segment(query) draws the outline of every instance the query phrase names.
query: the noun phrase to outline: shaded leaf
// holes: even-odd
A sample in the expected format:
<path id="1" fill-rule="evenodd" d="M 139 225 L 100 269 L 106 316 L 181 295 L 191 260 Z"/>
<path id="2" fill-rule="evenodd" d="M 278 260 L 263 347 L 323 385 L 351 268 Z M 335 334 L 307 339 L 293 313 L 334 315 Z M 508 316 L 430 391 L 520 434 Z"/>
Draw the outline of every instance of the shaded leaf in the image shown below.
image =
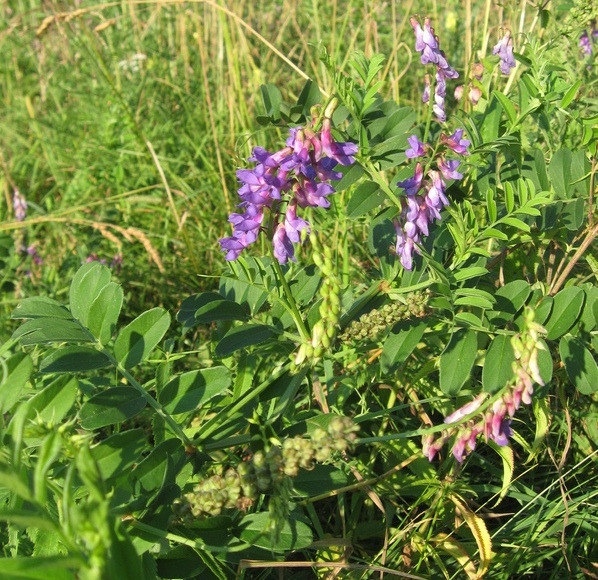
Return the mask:
<path id="1" fill-rule="evenodd" d="M 111 478 L 129 475 L 129 469 L 133 464 L 138 462 L 141 454 L 147 446 L 147 439 L 143 429 L 133 429 L 121 433 L 117 433 L 108 437 L 95 446 L 91 448 L 91 453 L 105 482 Z"/>
<path id="2" fill-rule="evenodd" d="M 40 364 L 39 371 L 43 373 L 51 373 L 78 372 L 94 370 L 106 367 L 112 364 L 109 358 L 103 353 L 97 349 L 80 346 L 70 346 L 56 350 L 42 360 Z"/>
<path id="3" fill-rule="evenodd" d="M 260 344 L 277 335 L 275 329 L 269 326 L 258 324 L 249 324 L 238 326 L 231 329 L 216 346 L 215 352 L 217 356 L 222 357 L 228 356 L 237 350 Z"/>
<path id="4" fill-rule="evenodd" d="M 19 327 L 13 334 L 13 339 L 19 339 L 22 345 L 32 345 L 56 342 L 93 342 L 93 338 L 80 325 L 77 321 L 64 319 L 48 318 L 37 318 L 28 320 Z"/>
<path id="5" fill-rule="evenodd" d="M 531 293 L 531 289 L 529 283 L 524 280 L 515 280 L 498 289 L 494 295 L 496 302 L 492 312 L 488 312 L 488 319 L 497 326 L 501 326 L 512 320 L 523 306 Z"/>
<path id="6" fill-rule="evenodd" d="M 378 207 L 383 204 L 386 198 L 385 194 L 376 183 L 368 181 L 359 185 L 355 190 L 347 206 L 347 215 L 351 218 L 356 218 L 361 216 Z"/>
<path id="7" fill-rule="evenodd" d="M 73 316 L 63 305 L 52 299 L 45 297 L 34 297 L 24 299 L 17 305 L 11 315 L 13 319 L 54 318 L 71 320 Z"/>
<path id="8" fill-rule="evenodd" d="M 138 485 L 137 493 L 140 494 L 150 492 L 159 489 L 163 486 L 169 485 L 175 483 L 175 477 L 187 458 L 182 442 L 178 439 L 169 439 L 156 446 L 131 472 L 131 476 Z"/>
<path id="9" fill-rule="evenodd" d="M 573 286 L 563 289 L 555 295 L 551 314 L 548 320 L 544 325 L 547 332 L 546 339 L 551 340 L 559 338 L 569 330 L 577 320 L 582 308 L 585 296 L 584 292 L 581 288 Z"/>
<path id="10" fill-rule="evenodd" d="M 348 478 L 345 472 L 331 465 L 324 465 L 318 464 L 314 469 L 309 471 L 302 469 L 297 476 L 293 478 L 293 486 L 296 492 L 302 496 L 314 496 L 338 489 L 348 484 Z"/>
<path id="11" fill-rule="evenodd" d="M 21 579 L 34 580 L 73 580 L 77 577 L 73 569 L 79 569 L 82 563 L 76 558 L 64 556 L 50 556 L 48 557 L 29 557 L 3 558 L 0 566 L 3 580 L 17 580 Z"/>
<path id="12" fill-rule="evenodd" d="M 83 404 L 79 412 L 79 418 L 81 425 L 84 429 L 92 430 L 122 422 L 133 417 L 143 410 L 146 404 L 146 399 L 135 388 L 126 386 L 117 386 L 105 390 L 91 397 L 87 402 Z"/>
<path id="13" fill-rule="evenodd" d="M 87 323 L 87 327 L 91 332 L 99 341 L 103 346 L 109 341 L 114 333 L 123 303 L 123 291 L 120 285 L 110 281 L 100 292 L 91 305 L 89 312 Z"/>
<path id="14" fill-rule="evenodd" d="M 395 325 L 384 343 L 381 358 L 381 368 L 386 374 L 398 365 L 405 361 L 415 348 L 420 341 L 427 327 L 427 321 L 404 321 Z"/>
<path id="15" fill-rule="evenodd" d="M 15 354 L 6 360 L 2 366 L 2 378 L 0 382 L 0 415 L 9 410 L 19 399 L 23 388 L 29 380 L 33 369 L 33 361 L 29 355 L 21 352 Z"/>
<path id="16" fill-rule="evenodd" d="M 227 299 L 220 294 L 215 292 L 204 292 L 190 297 L 184 300 L 177 315 L 177 320 L 183 324 L 185 328 L 190 328 L 196 324 L 203 323 L 210 323 L 215 321 L 230 320 L 247 320 L 247 315 L 245 309 L 237 302 Z"/>
<path id="17" fill-rule="evenodd" d="M 296 520 L 291 517 L 286 520 L 280 534 L 277 542 L 273 542 L 273 540 L 270 529 L 270 515 L 264 511 L 260 513 L 250 514 L 244 517 L 240 525 L 241 528 L 240 539 L 248 544 L 271 550 L 277 552 L 303 548 L 311 544 L 313 540 L 312 532 L 308 526 L 302 522 Z"/>
<path id="18" fill-rule="evenodd" d="M 598 390 L 598 366 L 592 354 L 584 345 L 582 341 L 575 337 L 569 336 L 565 336 L 560 340 L 559 347 L 559 352 L 567 374 L 571 382 L 581 394 L 590 395 Z"/>
<path id="19" fill-rule="evenodd" d="M 87 326 L 89 313 L 92 305 L 104 287 L 110 283 L 111 277 L 111 272 L 107 267 L 97 262 L 91 262 L 84 265 L 78 270 L 73 279 L 71 284 L 69 298 L 71 311 L 74 317 L 78 320 L 85 326 Z"/>

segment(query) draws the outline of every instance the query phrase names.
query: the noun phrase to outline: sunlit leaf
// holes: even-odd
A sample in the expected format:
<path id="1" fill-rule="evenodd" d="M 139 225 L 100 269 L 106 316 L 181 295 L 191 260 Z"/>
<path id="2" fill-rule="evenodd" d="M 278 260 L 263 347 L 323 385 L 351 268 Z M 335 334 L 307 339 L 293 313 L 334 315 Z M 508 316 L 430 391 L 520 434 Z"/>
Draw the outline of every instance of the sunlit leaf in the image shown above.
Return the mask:
<path id="1" fill-rule="evenodd" d="M 562 290 L 555 295 L 551 314 L 544 326 L 547 332 L 546 339 L 553 340 L 558 338 L 565 334 L 573 325 L 576 321 L 581 311 L 584 301 L 585 295 L 583 291 L 580 287 L 571 286 Z"/>
<path id="2" fill-rule="evenodd" d="M 482 375 L 482 382 L 484 391 L 492 393 L 501 389 L 507 385 L 507 383 L 513 379 L 513 372 L 512 365 L 515 360 L 515 356 L 510 337 L 506 335 L 497 335 L 491 343 L 487 351 L 484 363 Z"/>
<path id="3" fill-rule="evenodd" d="M 164 336 L 170 325 L 170 316 L 167 311 L 159 306 L 143 313 L 118 333 L 114 346 L 114 353 L 119 364 L 128 369 L 140 363 L 148 357 Z"/>
<path id="4" fill-rule="evenodd" d="M 471 371 L 477 355 L 477 333 L 471 330 L 459 329 L 452 336 L 447 346 L 440 357 L 440 388 L 446 395 L 453 396 L 457 394 L 465 382 L 471 375 Z"/>
<path id="5" fill-rule="evenodd" d="M 223 392 L 231 386 L 231 375 L 229 369 L 223 366 L 218 366 L 205 369 L 191 371 L 177 375 L 160 390 L 158 399 L 168 413 L 175 414 L 187 412 L 197 409 L 211 398 Z"/>

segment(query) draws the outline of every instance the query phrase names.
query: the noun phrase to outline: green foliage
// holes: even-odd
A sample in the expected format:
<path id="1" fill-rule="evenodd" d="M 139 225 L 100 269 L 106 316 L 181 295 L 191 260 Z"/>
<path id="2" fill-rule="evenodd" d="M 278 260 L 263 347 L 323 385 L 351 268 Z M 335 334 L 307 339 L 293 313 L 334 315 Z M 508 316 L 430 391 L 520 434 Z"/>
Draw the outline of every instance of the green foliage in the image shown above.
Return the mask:
<path id="1" fill-rule="evenodd" d="M 407 15 L 399 17 L 396 6 L 373 3 L 366 15 L 355 3 L 293 6 L 198 4 L 101 6 L 84 2 L 77 11 L 47 15 L 19 4 L 3 12 L 11 24 L 0 45 L 8 56 L 0 68 L 7 85 L 0 116 L 5 207 L 0 238 L 5 329 L 0 354 L 0 576 L 8 578 L 238 578 L 369 577 L 387 572 L 421 578 L 580 578 L 592 571 L 598 552 L 596 505 L 598 308 L 595 191 L 597 124 L 595 57 L 578 53 L 579 34 L 594 25 L 592 8 L 564 1 L 521 16 L 514 7 L 503 7 L 499 22 L 488 6 L 472 5 L 468 20 L 457 5 L 417 7 L 432 18 L 443 49 L 462 77 L 447 84 L 447 124 L 436 123 L 431 106 L 421 104 L 422 75 Z M 288 127 L 310 123 L 317 130 L 323 119 L 332 119 L 334 139 L 359 145 L 355 165 L 343 167 L 329 211 L 309 209 L 310 232 L 292 264 L 273 260 L 266 221 L 256 246 L 225 266 L 216 246 L 233 205 L 234 170 L 257 143 L 273 151 Z M 412 178 L 414 163 L 406 154 L 410 135 L 424 140 L 431 160 L 449 153 L 444 140 L 458 127 L 472 143 L 459 169 L 465 179 L 447 179 L 450 204 L 419 241 L 411 272 L 397 258 L 394 221 L 406 218 L 405 192 L 396 182 Z M 496 28 L 510 26 L 518 64 L 508 77 L 498 74 L 497 57 L 489 55 Z M 456 82 L 480 91 L 478 103 L 452 98 Z M 26 195 L 28 216 L 19 222 L 13 200 L 15 187 Z M 123 263 L 101 264 L 98 258 L 122 251 Z"/>

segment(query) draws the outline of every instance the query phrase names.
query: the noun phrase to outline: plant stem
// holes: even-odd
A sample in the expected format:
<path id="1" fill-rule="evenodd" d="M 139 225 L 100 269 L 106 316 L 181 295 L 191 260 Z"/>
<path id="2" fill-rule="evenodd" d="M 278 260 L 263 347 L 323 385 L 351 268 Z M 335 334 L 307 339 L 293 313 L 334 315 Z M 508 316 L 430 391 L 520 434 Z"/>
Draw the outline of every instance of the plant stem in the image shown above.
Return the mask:
<path id="1" fill-rule="evenodd" d="M 130 372 L 119 364 L 110 351 L 102 347 L 101 351 L 112 363 L 117 370 L 140 394 L 165 422 L 176 436 L 183 442 L 185 446 L 190 447 L 193 445 L 191 441 L 180 427 L 169 414 L 166 413 L 160 404 L 133 376 Z"/>
<path id="2" fill-rule="evenodd" d="M 270 249 L 273 259 L 273 266 L 276 272 L 279 282 L 282 287 L 284 294 L 284 298 L 283 302 L 287 305 L 289 312 L 292 316 L 299 333 L 304 340 L 310 340 L 310 334 L 300 313 L 287 281 L 278 260 L 274 257 L 272 249 Z"/>
<path id="3" fill-rule="evenodd" d="M 213 419 L 207 422 L 201 429 L 201 435 L 195 438 L 190 444 L 195 447 L 198 446 L 216 431 L 220 428 L 221 424 L 226 421 L 245 406 L 253 399 L 255 398 L 268 387 L 286 373 L 291 367 L 291 362 L 281 367 L 266 380 L 256 387 L 250 390 L 227 409 L 223 410 Z"/>

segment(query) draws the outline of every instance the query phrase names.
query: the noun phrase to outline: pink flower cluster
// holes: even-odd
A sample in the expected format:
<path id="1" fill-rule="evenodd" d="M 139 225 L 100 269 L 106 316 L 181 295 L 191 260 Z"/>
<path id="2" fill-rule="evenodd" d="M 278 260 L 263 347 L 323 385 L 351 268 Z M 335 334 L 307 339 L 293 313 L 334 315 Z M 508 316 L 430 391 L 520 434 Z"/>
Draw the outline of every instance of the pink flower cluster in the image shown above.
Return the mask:
<path id="1" fill-rule="evenodd" d="M 445 418 L 444 423 L 453 426 L 442 431 L 439 437 L 435 439 L 433 434 L 424 436 L 422 442 L 422 453 L 431 461 L 451 437 L 454 437 L 451 451 L 456 460 L 460 462 L 475 449 L 478 437 L 482 435 L 485 441 L 491 440 L 501 446 L 508 445 L 508 439 L 512 433 L 510 425 L 513 417 L 521 404 L 530 405 L 534 391 L 534 383 L 544 385 L 537 362 L 538 350 L 544 349 L 543 343 L 539 342 L 538 332 L 545 330 L 533 322 L 533 315 L 529 313 L 527 335 L 524 341 L 519 335 L 512 340 L 516 358 L 513 364 L 514 376 L 513 384 L 507 388 L 504 394 L 497 399 L 481 413 L 463 422 L 466 417 L 476 412 L 487 399 L 487 394 L 481 394 Z"/>
<path id="2" fill-rule="evenodd" d="M 275 258 L 282 264 L 294 259 L 294 244 L 302 242 L 300 232 L 309 229 L 309 223 L 297 215 L 298 208 L 317 207 L 328 208 L 330 204 L 326 197 L 335 191 L 329 181 L 340 179 L 341 173 L 334 171 L 337 164 L 352 165 L 357 149 L 357 144 L 336 142 L 332 136 L 330 119 L 324 118 L 320 132 L 316 132 L 310 127 L 290 128 L 290 136 L 286 142 L 286 147 L 272 154 L 259 146 L 253 149 L 253 156 L 248 160 L 257 163 L 253 169 L 242 169 L 236 172 L 241 185 L 239 191 L 241 213 L 231 213 L 228 220 L 233 226 L 233 235 L 219 240 L 222 249 L 227 252 L 226 260 L 236 260 L 243 250 L 256 241 L 261 230 L 271 232 Z M 270 212 L 273 222 L 267 227 L 263 226 L 265 209 Z"/>

